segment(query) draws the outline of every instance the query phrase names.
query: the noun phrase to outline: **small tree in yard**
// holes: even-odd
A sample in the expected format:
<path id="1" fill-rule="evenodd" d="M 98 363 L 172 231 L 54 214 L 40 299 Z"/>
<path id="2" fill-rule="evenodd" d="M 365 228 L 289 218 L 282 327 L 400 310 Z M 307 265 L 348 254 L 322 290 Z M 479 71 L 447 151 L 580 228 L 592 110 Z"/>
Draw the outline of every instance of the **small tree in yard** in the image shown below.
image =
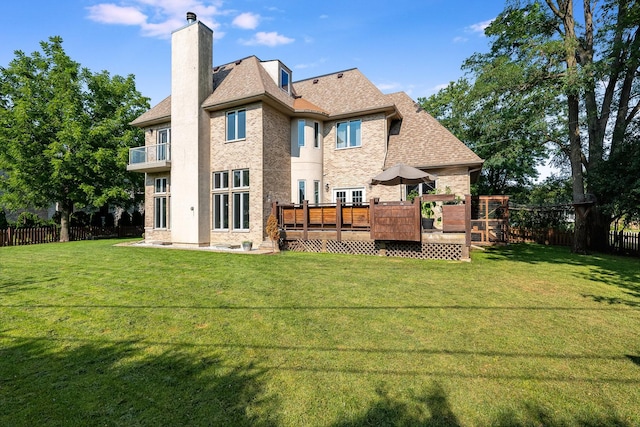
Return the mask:
<path id="1" fill-rule="evenodd" d="M 267 234 L 272 242 L 272 249 L 275 253 L 275 242 L 279 240 L 280 236 L 280 231 L 278 227 L 278 223 L 273 211 L 268 218 L 267 223 L 266 230 Z"/>

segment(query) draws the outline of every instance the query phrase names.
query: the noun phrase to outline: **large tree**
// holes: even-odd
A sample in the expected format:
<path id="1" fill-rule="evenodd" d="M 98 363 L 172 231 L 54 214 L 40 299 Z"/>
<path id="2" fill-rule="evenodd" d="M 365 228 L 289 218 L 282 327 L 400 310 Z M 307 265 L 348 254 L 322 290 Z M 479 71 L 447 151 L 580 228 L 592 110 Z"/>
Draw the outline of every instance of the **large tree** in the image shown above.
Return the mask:
<path id="1" fill-rule="evenodd" d="M 0 67 L 0 186 L 0 193 L 5 204 L 11 207 L 45 207 L 56 202 L 61 213 L 61 242 L 69 239 L 69 218 L 75 207 L 98 207 L 108 203 L 125 205 L 142 185 L 141 176 L 125 172 L 129 147 L 144 145 L 144 134 L 127 124 L 148 108 L 148 100 L 136 90 L 134 77 L 111 76 L 107 71 L 93 73 L 70 58 L 64 51 L 61 37 L 51 37 L 48 42 L 41 42 L 42 52 L 34 52 L 29 56 L 18 50 L 8 67 Z"/>
<path id="2" fill-rule="evenodd" d="M 473 82 L 466 78 L 450 83 L 449 86 L 428 98 L 419 98 L 422 107 L 439 120 L 477 154 L 485 160 L 481 176 L 474 190 L 479 194 L 508 194 L 521 204 L 526 196 L 526 191 L 538 176 L 537 166 L 547 158 L 547 136 L 551 129 L 545 119 L 550 109 L 558 103 L 552 95 L 545 103 L 541 100 L 550 94 L 534 89 L 524 94 L 519 86 L 522 71 L 517 67 L 497 66 L 490 64 L 477 74 Z"/>
<path id="3" fill-rule="evenodd" d="M 491 39 L 491 51 L 486 54 L 476 54 L 465 63 L 479 81 L 496 79 L 500 88 L 497 92 L 503 97 L 502 103 L 508 105 L 517 103 L 519 98 L 528 98 L 539 104 L 538 113 L 549 130 L 541 142 L 552 142 L 565 154 L 570 166 L 572 183 L 572 197 L 577 211 L 573 251 L 581 253 L 587 251 L 589 241 L 592 248 L 601 249 L 606 246 L 606 237 L 613 216 L 638 210 L 640 182 L 630 177 L 637 176 L 638 146 L 633 133 L 637 132 L 640 107 L 640 3 L 636 0 L 584 0 L 576 6 L 573 0 L 513 0 L 485 31 Z M 613 181 L 625 177 L 623 188 Z M 562 104 L 558 109 L 551 108 L 557 100 Z M 520 75 L 516 78 L 508 74 L 514 70 Z M 561 137 L 555 131 L 560 128 L 565 129 Z M 503 119 L 504 123 L 518 124 L 511 120 Z M 530 94 L 545 94 L 538 98 Z M 507 111 L 508 118 L 513 111 Z"/>

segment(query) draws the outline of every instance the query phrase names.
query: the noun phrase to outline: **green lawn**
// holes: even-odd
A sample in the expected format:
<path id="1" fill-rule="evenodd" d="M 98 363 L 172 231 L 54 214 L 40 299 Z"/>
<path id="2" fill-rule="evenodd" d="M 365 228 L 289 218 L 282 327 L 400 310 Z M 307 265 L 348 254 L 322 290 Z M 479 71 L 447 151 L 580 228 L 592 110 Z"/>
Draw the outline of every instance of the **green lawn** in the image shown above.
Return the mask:
<path id="1" fill-rule="evenodd" d="M 471 263 L 317 254 L 251 255 L 114 246 L 115 241 L 94 241 L 0 248 L 0 426 L 168 425 L 342 426 L 388 425 L 501 426 L 635 426 L 640 425 L 640 260 L 602 256 L 575 256 L 563 248 L 519 245 L 473 253 Z"/>

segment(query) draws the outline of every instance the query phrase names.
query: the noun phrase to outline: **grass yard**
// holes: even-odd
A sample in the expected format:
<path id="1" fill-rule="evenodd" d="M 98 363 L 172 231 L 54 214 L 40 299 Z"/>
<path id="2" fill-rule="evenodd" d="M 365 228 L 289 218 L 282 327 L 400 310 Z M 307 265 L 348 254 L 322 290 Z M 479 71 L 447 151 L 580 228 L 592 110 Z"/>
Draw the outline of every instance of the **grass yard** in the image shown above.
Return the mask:
<path id="1" fill-rule="evenodd" d="M 114 246 L 115 240 L 0 248 L 0 426 L 138 426 L 407 426 L 640 426 L 640 260 L 605 256 L 574 256 L 564 248 L 518 245 L 472 253 L 472 263 L 318 254 L 251 255 Z"/>

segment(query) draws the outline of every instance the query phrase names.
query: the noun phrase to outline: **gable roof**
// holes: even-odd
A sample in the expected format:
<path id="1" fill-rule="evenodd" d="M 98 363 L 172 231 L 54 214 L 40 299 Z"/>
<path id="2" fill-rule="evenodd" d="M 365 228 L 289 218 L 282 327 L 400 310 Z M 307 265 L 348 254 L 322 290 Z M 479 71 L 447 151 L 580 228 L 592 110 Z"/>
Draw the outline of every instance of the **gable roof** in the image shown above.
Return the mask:
<path id="1" fill-rule="evenodd" d="M 378 88 L 356 68 L 300 81 L 293 83 L 295 94 L 327 111 L 330 118 L 337 118 L 358 113 L 364 113 L 376 111 L 395 111 L 394 103 L 386 98 Z"/>
<path id="2" fill-rule="evenodd" d="M 424 169 L 455 165 L 482 166 L 483 160 L 416 103 L 404 91 L 386 95 L 388 101 L 395 104 L 402 116 L 401 122 L 395 123 L 390 132 L 388 150 L 384 168 L 388 168 L 398 163 L 404 163 L 417 168 Z"/>
<path id="3" fill-rule="evenodd" d="M 163 100 L 159 103 L 135 119 L 130 124 L 134 126 L 141 126 L 139 127 L 170 121 L 171 111 L 171 100 L 170 95 Z"/>
<path id="4" fill-rule="evenodd" d="M 289 109 L 293 110 L 294 99 L 291 95 L 280 89 L 261 64 L 260 60 L 255 56 L 251 56 L 228 64 L 215 67 L 213 71 L 213 81 L 214 89 L 212 94 L 202 104 L 203 108 L 211 110 L 225 108 L 234 105 L 239 105 L 251 100 L 266 96 L 278 102 Z"/>

